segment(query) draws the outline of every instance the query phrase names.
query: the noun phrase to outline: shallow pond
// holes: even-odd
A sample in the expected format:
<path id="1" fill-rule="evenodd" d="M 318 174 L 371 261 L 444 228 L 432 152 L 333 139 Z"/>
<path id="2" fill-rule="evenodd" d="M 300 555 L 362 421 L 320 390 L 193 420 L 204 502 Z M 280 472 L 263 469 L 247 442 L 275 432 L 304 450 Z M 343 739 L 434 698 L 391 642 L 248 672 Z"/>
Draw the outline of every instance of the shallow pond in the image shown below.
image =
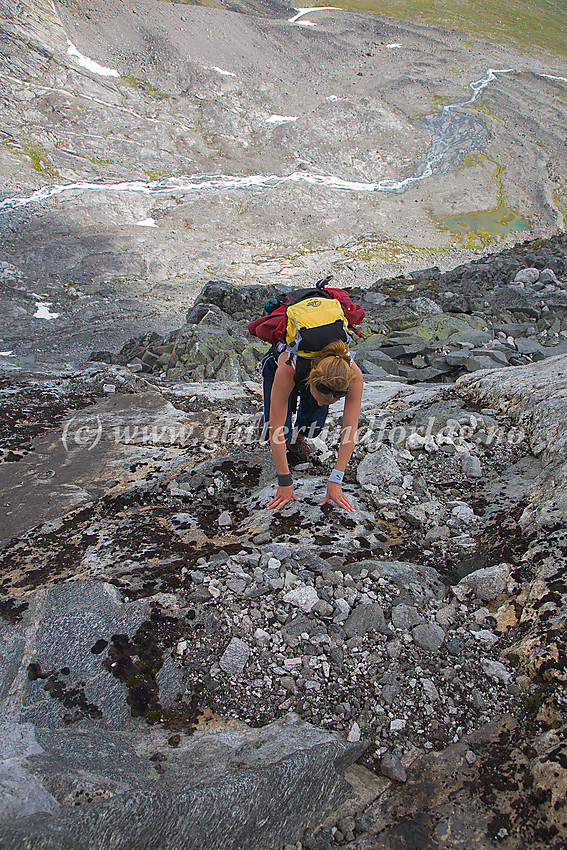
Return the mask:
<path id="1" fill-rule="evenodd" d="M 481 211 L 452 216 L 443 219 L 442 224 L 451 231 L 462 233 L 486 234 L 492 236 L 505 235 L 513 231 L 528 231 L 531 226 L 529 222 L 509 207 L 500 207 L 490 211 Z"/>

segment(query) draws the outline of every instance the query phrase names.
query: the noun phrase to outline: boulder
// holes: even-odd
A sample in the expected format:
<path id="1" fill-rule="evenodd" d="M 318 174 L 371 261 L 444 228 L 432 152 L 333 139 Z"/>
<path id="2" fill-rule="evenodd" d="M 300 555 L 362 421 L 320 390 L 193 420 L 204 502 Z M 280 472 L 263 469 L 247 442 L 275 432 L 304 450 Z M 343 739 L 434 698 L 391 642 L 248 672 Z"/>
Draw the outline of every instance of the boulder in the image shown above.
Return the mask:
<path id="1" fill-rule="evenodd" d="M 202 304 L 213 305 L 229 316 L 234 317 L 240 315 L 245 315 L 251 319 L 261 315 L 267 298 L 276 294 L 277 288 L 270 286 L 250 285 L 252 286 L 235 285 L 227 281 L 219 280 L 211 280 L 206 283 L 195 300 L 193 309 Z"/>
<path id="2" fill-rule="evenodd" d="M 517 272 L 514 278 L 514 283 L 532 284 L 538 280 L 540 274 L 537 268 L 525 268 Z"/>
<path id="3" fill-rule="evenodd" d="M 474 571 L 462 579 L 454 590 L 455 594 L 459 598 L 464 598 L 469 592 L 483 601 L 490 601 L 497 598 L 505 591 L 510 580 L 510 566 L 504 563 Z"/>
<path id="4" fill-rule="evenodd" d="M 360 604 L 353 610 L 344 624 L 344 628 L 348 636 L 364 636 L 370 631 L 375 630 L 383 634 L 389 634 L 390 632 L 385 620 L 384 613 L 380 605 L 376 604 Z"/>
<path id="5" fill-rule="evenodd" d="M 377 451 L 369 453 L 360 463 L 357 472 L 357 479 L 360 485 L 366 489 L 376 489 L 402 481 L 402 472 L 397 462 L 393 452 L 388 446 L 384 446 Z"/>
<path id="6" fill-rule="evenodd" d="M 437 623 L 423 623 L 414 627 L 412 631 L 413 640 L 419 647 L 430 652 L 437 652 L 443 643 L 445 638 L 444 630 Z"/>
<path id="7" fill-rule="evenodd" d="M 396 604 L 407 603 L 421 609 L 430 599 L 442 600 L 447 592 L 447 588 L 437 571 L 431 567 L 402 561 L 375 561 L 369 560 L 359 562 L 360 567 L 368 570 L 374 578 L 385 578 L 399 588 L 400 593 L 396 599 Z"/>

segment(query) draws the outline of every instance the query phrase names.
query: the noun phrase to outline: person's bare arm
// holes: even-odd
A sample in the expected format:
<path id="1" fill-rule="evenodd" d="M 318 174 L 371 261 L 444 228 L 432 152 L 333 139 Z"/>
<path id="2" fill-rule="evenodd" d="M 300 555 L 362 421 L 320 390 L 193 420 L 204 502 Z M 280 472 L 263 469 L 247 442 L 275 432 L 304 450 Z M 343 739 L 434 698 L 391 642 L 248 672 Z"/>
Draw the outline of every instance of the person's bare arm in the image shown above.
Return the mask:
<path id="1" fill-rule="evenodd" d="M 288 356 L 285 352 L 280 355 L 272 387 L 270 403 L 270 420 L 269 435 L 271 448 L 277 473 L 281 475 L 289 474 L 284 429 L 285 422 L 287 415 L 289 397 L 294 387 L 295 375 L 293 367 L 287 364 Z M 292 500 L 298 500 L 293 491 L 293 485 L 287 486 L 278 485 L 276 496 L 268 505 L 269 509 L 277 510 Z"/>
<path id="2" fill-rule="evenodd" d="M 349 386 L 349 390 L 345 400 L 342 423 L 341 440 L 335 469 L 344 472 L 352 454 L 356 443 L 356 437 L 361 407 L 363 384 L 363 374 L 357 365 L 353 362 L 352 367 L 355 372 L 355 376 Z M 328 482 L 326 495 L 321 506 L 330 500 L 351 513 L 354 509 L 347 497 L 343 492 L 341 484 L 334 482 Z"/>

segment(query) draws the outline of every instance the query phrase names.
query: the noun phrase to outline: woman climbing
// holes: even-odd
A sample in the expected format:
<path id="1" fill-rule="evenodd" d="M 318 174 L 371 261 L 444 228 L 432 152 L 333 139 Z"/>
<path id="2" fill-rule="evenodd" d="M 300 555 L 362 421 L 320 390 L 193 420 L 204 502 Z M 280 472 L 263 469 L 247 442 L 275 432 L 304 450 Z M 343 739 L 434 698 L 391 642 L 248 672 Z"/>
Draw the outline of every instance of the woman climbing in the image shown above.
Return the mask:
<path id="1" fill-rule="evenodd" d="M 276 344 L 264 358 L 262 370 L 264 403 L 264 428 L 269 430 L 269 438 L 278 478 L 277 493 L 267 506 L 277 511 L 291 500 L 298 500 L 293 491 L 292 477 L 289 469 L 287 453 L 306 460 L 311 450 L 306 436 L 313 438 L 322 431 L 330 405 L 344 398 L 344 406 L 341 438 L 337 461 L 328 481 L 326 495 L 320 505 L 332 501 L 349 512 L 354 509 L 341 487 L 345 469 L 354 449 L 362 396 L 363 374 L 351 358 L 347 344 L 340 339 L 328 343 L 318 352 L 313 352 L 311 357 L 299 356 L 290 351 L 290 346 L 283 343 Z M 290 423 L 297 398 L 299 402 L 294 430 Z"/>

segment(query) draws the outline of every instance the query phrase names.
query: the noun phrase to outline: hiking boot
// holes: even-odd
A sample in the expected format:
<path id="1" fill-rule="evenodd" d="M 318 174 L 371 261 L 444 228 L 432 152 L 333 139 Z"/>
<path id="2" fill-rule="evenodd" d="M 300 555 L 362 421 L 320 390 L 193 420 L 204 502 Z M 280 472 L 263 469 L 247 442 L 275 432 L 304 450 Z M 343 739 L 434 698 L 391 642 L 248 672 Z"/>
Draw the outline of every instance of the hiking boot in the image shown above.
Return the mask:
<path id="1" fill-rule="evenodd" d="M 288 454 L 301 461 L 307 461 L 309 458 L 315 451 L 314 447 L 308 442 L 302 434 L 298 434 L 294 442 L 288 443 L 287 450 Z"/>

